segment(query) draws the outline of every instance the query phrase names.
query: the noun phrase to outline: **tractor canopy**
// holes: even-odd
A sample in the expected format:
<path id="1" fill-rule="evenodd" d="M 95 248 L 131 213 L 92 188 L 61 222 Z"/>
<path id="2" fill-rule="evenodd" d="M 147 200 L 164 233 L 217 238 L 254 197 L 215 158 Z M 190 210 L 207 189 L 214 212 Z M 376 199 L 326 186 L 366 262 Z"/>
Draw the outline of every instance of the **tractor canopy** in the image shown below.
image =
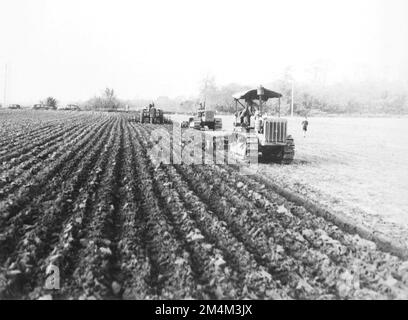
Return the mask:
<path id="1" fill-rule="evenodd" d="M 233 98 L 237 100 L 243 99 L 246 100 L 259 100 L 261 96 L 262 97 L 262 101 L 266 101 L 271 98 L 281 98 L 282 94 L 273 91 L 262 87 L 259 87 L 259 88 L 241 92 L 237 93 L 233 95 Z"/>

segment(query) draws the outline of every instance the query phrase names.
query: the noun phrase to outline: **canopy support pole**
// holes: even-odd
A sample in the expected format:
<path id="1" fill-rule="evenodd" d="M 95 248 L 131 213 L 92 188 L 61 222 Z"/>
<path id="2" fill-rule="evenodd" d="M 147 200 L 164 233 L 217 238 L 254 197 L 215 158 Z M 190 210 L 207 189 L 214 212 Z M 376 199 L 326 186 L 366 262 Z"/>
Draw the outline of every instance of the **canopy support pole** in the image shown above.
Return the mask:
<path id="1" fill-rule="evenodd" d="M 235 101 L 240 104 L 245 110 L 246 107 L 238 100 Z"/>

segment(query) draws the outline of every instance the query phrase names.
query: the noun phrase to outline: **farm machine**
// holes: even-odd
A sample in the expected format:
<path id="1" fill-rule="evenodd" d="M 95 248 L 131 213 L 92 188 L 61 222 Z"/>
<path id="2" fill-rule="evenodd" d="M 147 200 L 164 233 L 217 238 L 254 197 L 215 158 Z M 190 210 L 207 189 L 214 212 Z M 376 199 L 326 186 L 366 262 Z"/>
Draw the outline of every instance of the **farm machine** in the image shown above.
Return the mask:
<path id="1" fill-rule="evenodd" d="M 291 163 L 294 157 L 295 150 L 294 139 L 287 133 L 288 121 L 280 117 L 280 102 L 281 94 L 267 89 L 261 86 L 259 88 L 239 93 L 233 95 L 235 102 L 236 111 L 233 126 L 233 130 L 236 136 L 229 144 L 230 152 L 240 157 L 247 158 L 251 150 L 257 150 L 261 157 L 262 161 L 268 162 L 273 161 L 287 164 Z M 278 117 L 267 116 L 263 109 L 265 103 L 270 99 L 278 98 Z M 238 111 L 238 105 L 243 107 L 243 111 Z M 256 104 L 255 100 L 259 101 Z"/>
<path id="2" fill-rule="evenodd" d="M 222 118 L 215 118 L 215 112 L 211 110 L 206 110 L 204 104 L 200 104 L 196 114 L 190 118 L 188 122 L 186 121 L 182 123 L 182 127 L 191 128 L 198 130 L 213 130 L 213 131 L 222 129 Z"/>
<path id="3" fill-rule="evenodd" d="M 164 122 L 163 110 L 155 108 L 154 104 L 150 104 L 148 108 L 143 108 L 145 109 L 141 110 L 140 117 L 140 122 L 143 123 L 161 124 L 165 123 Z"/>
<path id="4" fill-rule="evenodd" d="M 235 119 L 232 132 L 225 131 L 215 132 L 217 129 L 221 129 L 222 123 L 215 120 L 213 112 L 207 113 L 204 107 L 199 109 L 196 116 L 188 121 L 182 122 L 182 127 L 200 130 L 204 130 L 205 140 L 204 150 L 214 154 L 220 152 L 239 161 L 249 162 L 261 160 L 263 162 L 274 162 L 286 164 L 290 164 L 294 159 L 295 149 L 294 139 L 288 133 L 288 121 L 280 116 L 280 102 L 281 94 L 267 89 L 261 86 L 258 88 L 238 93 L 233 95 L 236 110 Z M 270 116 L 265 113 L 266 104 L 269 99 L 278 99 L 278 112 L 277 116 Z M 238 110 L 238 106 L 242 106 L 242 110 Z M 213 130 L 205 130 L 205 128 L 211 129 Z"/>

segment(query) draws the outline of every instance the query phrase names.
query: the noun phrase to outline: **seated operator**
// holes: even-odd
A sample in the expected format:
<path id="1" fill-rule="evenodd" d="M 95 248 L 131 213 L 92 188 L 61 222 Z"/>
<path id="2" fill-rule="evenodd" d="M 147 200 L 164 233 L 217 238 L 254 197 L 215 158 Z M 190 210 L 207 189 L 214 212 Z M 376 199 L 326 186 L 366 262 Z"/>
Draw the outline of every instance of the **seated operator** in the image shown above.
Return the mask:
<path id="1" fill-rule="evenodd" d="M 246 101 L 246 106 L 242 111 L 240 115 L 240 122 L 246 126 L 248 126 L 250 125 L 250 121 L 252 114 L 252 107 L 253 101 L 249 99 L 247 100 Z"/>

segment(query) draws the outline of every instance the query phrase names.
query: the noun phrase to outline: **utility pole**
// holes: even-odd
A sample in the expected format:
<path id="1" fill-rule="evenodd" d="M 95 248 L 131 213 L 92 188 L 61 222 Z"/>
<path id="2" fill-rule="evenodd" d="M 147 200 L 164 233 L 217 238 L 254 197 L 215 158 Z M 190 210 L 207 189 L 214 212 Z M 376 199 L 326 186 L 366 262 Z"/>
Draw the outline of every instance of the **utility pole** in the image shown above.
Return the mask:
<path id="1" fill-rule="evenodd" d="M 209 78 L 209 74 L 207 74 L 205 79 L 204 92 L 204 100 L 203 105 L 205 111 L 206 109 L 206 105 L 207 93 Z"/>
<path id="2" fill-rule="evenodd" d="M 294 111 L 294 81 L 292 78 L 291 83 L 291 117 L 295 116 L 294 115 L 293 113 Z"/>
<path id="3" fill-rule="evenodd" d="M 7 80 L 8 76 L 7 63 L 5 64 L 4 75 L 4 84 L 3 101 L 3 107 L 6 108 L 6 104 L 7 100 L 6 101 L 7 89 Z"/>

